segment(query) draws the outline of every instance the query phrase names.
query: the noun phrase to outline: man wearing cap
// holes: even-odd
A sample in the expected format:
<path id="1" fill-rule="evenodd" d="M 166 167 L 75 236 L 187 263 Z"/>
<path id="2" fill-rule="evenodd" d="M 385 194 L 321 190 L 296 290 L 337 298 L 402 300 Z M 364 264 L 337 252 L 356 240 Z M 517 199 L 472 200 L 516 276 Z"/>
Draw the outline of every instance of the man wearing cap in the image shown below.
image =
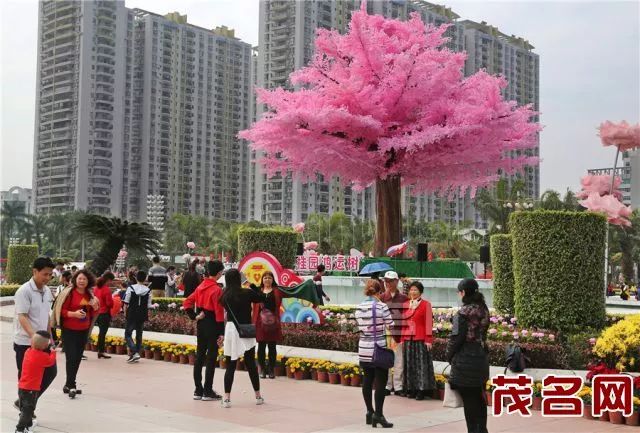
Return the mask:
<path id="1" fill-rule="evenodd" d="M 404 396 L 403 387 L 403 347 L 400 341 L 402 334 L 404 304 L 409 298 L 398 290 L 399 277 L 397 273 L 393 271 L 387 271 L 384 276 L 384 282 L 385 290 L 380 299 L 382 302 L 386 303 L 391 313 L 394 323 L 390 330 L 392 339 L 390 347 L 394 350 L 395 356 L 394 366 L 392 372 L 389 376 L 387 386 L 387 392 L 394 390 L 396 395 Z"/>

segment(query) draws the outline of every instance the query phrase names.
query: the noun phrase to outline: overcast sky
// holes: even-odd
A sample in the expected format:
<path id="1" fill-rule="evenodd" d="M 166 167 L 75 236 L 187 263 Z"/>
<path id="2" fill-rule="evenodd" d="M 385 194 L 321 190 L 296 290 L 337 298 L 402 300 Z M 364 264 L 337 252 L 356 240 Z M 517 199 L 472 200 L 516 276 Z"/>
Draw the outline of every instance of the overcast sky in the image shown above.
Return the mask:
<path id="1" fill-rule="evenodd" d="M 615 150 L 601 147 L 595 128 L 604 120 L 627 120 L 634 123 L 640 119 L 640 2 L 636 0 L 588 2 L 568 1 L 507 1 L 501 2 L 432 0 L 451 7 L 463 19 L 488 22 L 507 34 L 514 34 L 528 39 L 540 56 L 540 110 L 544 130 L 541 136 L 541 191 L 550 188 L 562 191 L 569 187 L 575 190 L 587 169 L 612 166 Z M 2 112 L 0 159 L 2 163 L 0 186 L 3 190 L 15 185 L 31 187 L 37 40 L 37 2 L 32 0 L 1 0 L 0 5 L 1 24 Z M 258 39 L 258 0 L 210 0 L 202 1 L 168 0 L 126 0 L 126 7 L 137 7 L 161 14 L 171 11 L 187 14 L 190 23 L 207 28 L 223 25 L 236 29 L 236 36 L 256 46 Z"/>

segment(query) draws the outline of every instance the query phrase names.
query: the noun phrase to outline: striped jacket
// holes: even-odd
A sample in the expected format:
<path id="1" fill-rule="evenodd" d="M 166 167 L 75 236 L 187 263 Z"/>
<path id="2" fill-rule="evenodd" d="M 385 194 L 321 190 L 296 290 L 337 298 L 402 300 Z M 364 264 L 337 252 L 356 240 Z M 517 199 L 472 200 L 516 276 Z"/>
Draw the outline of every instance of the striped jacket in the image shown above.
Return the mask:
<path id="1" fill-rule="evenodd" d="M 381 347 L 387 347 L 385 328 L 393 325 L 393 320 L 389 309 L 386 304 L 372 297 L 369 297 L 356 307 L 355 317 L 360 331 L 359 348 L 359 359 L 361 363 L 368 363 L 372 362 L 374 347 L 373 310 L 374 302 L 376 310 L 376 327 L 375 331 L 376 339 L 376 344 Z"/>

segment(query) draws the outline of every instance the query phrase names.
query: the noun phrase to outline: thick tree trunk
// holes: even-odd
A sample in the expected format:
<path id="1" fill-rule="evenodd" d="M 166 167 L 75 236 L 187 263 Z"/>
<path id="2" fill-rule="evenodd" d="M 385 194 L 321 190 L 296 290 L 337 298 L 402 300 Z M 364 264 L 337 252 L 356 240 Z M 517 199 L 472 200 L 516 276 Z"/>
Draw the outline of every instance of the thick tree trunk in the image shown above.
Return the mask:
<path id="1" fill-rule="evenodd" d="M 385 256 L 386 250 L 390 247 L 398 244 L 402 242 L 402 226 L 401 203 L 401 181 L 400 176 L 393 176 L 383 180 L 378 179 L 376 182 L 376 207 L 377 213 L 375 243 L 375 254 L 379 257 Z"/>

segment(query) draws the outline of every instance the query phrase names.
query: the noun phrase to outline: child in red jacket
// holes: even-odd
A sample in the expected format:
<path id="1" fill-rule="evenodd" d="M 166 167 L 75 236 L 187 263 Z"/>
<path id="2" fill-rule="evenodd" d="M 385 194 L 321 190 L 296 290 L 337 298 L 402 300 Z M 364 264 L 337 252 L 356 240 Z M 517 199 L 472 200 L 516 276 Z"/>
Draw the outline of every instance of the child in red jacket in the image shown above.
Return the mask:
<path id="1" fill-rule="evenodd" d="M 55 351 L 51 350 L 49 346 L 51 338 L 50 332 L 40 330 L 33 335 L 31 342 L 31 347 L 25 353 L 22 368 L 22 373 L 19 383 L 19 389 L 18 393 L 19 397 L 20 417 L 16 428 L 16 432 L 30 432 L 33 422 L 33 416 L 40 390 L 45 368 L 49 367 L 55 364 L 56 356 Z"/>

